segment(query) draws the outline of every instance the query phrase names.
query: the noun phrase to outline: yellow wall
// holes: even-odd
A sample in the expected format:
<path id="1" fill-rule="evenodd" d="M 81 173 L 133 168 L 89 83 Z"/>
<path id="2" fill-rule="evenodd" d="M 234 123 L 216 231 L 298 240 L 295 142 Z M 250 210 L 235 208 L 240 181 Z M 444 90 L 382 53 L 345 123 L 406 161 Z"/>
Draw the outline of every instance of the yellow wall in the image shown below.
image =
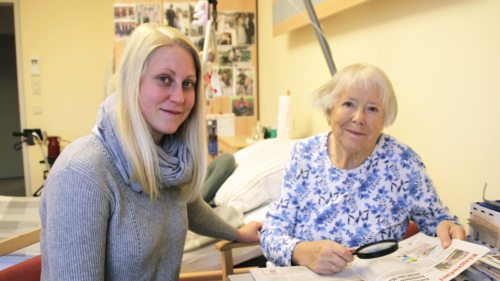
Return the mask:
<path id="1" fill-rule="evenodd" d="M 68 0 L 20 0 L 19 4 L 22 66 L 24 95 L 24 109 L 22 113 L 25 124 L 24 128 L 40 128 L 50 135 L 55 135 L 70 141 L 89 133 L 95 123 L 97 110 L 106 93 L 106 83 L 111 71 L 111 62 L 113 50 L 114 35 L 112 0 Z M 38 162 L 42 159 L 39 147 L 29 147 L 30 175 L 26 175 L 31 182 L 31 187 L 33 191 L 43 184 L 43 165 Z M 41 64 L 41 75 L 37 77 L 31 76 L 29 63 L 31 56 L 39 56 Z M 42 91 L 40 95 L 32 95 L 32 81 L 39 79 Z M 34 114 L 35 107 L 41 109 L 41 114 Z"/>
<path id="2" fill-rule="evenodd" d="M 323 30 L 330 45 L 337 68 L 356 62 L 367 62 L 380 66 L 390 76 L 397 95 L 400 109 L 396 123 L 385 131 L 413 147 L 422 157 L 443 201 L 465 224 L 471 202 L 481 200 L 483 183 L 488 182 L 487 199 L 500 198 L 500 170 L 498 162 L 500 158 L 500 57 L 499 53 L 500 47 L 500 0 L 469 0 L 377 0 L 364 3 L 322 21 Z M 258 0 L 260 117 L 263 125 L 276 125 L 276 110 L 278 106 L 278 97 L 290 90 L 293 98 L 294 136 L 301 137 L 327 130 L 328 126 L 323 115 L 310 106 L 310 93 L 330 77 L 328 69 L 315 34 L 311 27 L 305 27 L 277 37 L 272 36 L 272 1 Z"/>
<path id="3" fill-rule="evenodd" d="M 498 76 L 500 72 L 500 16 L 500 0 L 404 0 L 373 0 L 325 19 L 322 23 L 338 68 L 359 61 L 373 63 L 383 68 L 392 79 L 399 100 L 400 112 L 395 124 L 386 131 L 413 147 L 423 158 L 443 200 L 466 224 L 470 202 L 480 200 L 483 184 L 488 181 L 489 187 L 487 194 L 488 198 L 500 198 L 500 171 L 496 162 L 500 157 L 500 109 L 500 88 Z M 112 0 L 44 0 L 20 0 L 22 53 L 25 99 L 24 116 L 27 128 L 39 127 L 53 135 L 72 140 L 89 132 L 94 124 L 99 103 L 104 98 L 106 80 L 109 76 L 113 44 L 113 19 Z M 272 37 L 272 0 L 258 0 L 258 15 L 260 115 L 262 124 L 275 126 L 279 95 L 291 91 L 294 104 L 294 137 L 301 137 L 328 130 L 325 119 L 318 111 L 310 106 L 309 94 L 329 78 L 329 73 L 316 37 L 311 27 L 302 28 L 277 37 Z M 41 79 L 42 93 L 39 97 L 31 94 L 30 56 L 40 56 L 42 71 Z M 41 158 L 38 148 L 31 147 L 30 154 L 32 190 L 42 184 L 42 166 L 38 162 Z M 42 107 L 42 115 L 32 114 L 35 106 Z"/>

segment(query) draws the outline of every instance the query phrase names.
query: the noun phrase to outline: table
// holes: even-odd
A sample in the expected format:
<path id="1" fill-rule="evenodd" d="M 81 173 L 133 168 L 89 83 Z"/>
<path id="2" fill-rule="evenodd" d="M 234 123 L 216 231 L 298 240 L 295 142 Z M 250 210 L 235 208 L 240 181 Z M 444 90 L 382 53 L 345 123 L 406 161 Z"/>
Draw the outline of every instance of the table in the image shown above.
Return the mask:
<path id="1" fill-rule="evenodd" d="M 228 276 L 230 281 L 254 281 L 250 273 L 243 273 L 245 274 L 230 275 Z"/>
<path id="2" fill-rule="evenodd" d="M 230 275 L 228 276 L 230 281 L 254 281 L 250 273 L 243 273 L 245 274 Z M 452 280 L 459 281 L 469 281 L 466 277 L 459 275 L 454 279 Z"/>

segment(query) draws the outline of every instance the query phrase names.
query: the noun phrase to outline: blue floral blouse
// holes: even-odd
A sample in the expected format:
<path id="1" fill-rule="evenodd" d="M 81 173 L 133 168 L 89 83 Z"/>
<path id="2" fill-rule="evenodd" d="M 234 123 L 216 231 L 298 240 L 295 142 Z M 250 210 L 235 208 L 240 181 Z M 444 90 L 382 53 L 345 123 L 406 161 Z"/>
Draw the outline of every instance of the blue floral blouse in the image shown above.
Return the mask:
<path id="1" fill-rule="evenodd" d="M 452 220 L 457 222 L 457 218 L 449 214 L 447 208 L 442 204 L 419 156 L 410 148 L 388 135 L 382 134 L 373 152 L 361 166 L 351 170 L 339 169 L 333 165 L 328 155 L 327 146 L 328 133 L 325 132 L 297 142 L 293 150 L 291 160 L 286 168 L 280 198 L 271 204 L 261 234 L 262 251 L 268 260 L 279 266 L 287 266 L 291 264 L 292 252 L 297 242 L 329 239 L 348 247 L 356 247 L 371 242 L 386 239 L 402 239 L 406 231 L 410 217 L 419 226 L 420 230 L 429 235 L 435 235 L 437 225 L 444 220 Z"/>

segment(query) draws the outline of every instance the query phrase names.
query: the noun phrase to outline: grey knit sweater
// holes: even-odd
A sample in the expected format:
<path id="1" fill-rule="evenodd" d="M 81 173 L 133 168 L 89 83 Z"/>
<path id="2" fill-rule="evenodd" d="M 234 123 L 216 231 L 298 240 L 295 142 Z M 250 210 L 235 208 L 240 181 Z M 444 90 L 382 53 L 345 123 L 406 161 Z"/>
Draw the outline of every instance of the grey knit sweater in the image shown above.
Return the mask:
<path id="1" fill-rule="evenodd" d="M 65 148 L 52 169 L 44 189 L 40 211 L 42 226 L 41 242 L 42 260 L 42 280 L 120 280 L 178 280 L 187 228 L 199 234 L 231 240 L 236 237 L 236 230 L 220 219 L 200 197 L 188 205 L 181 199 L 177 188 L 163 188 L 160 198 L 152 201 L 148 195 L 134 190 L 116 167 L 120 164 L 101 137 L 92 134 L 75 141 Z"/>

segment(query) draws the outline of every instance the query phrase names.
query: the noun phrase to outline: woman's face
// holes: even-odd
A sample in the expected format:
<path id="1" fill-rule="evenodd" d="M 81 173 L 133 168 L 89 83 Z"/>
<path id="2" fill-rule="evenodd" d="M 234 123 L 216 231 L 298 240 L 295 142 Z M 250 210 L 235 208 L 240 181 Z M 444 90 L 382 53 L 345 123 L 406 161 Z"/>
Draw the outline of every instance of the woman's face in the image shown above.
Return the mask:
<path id="1" fill-rule="evenodd" d="M 357 154 L 370 155 L 376 143 L 378 137 L 382 131 L 384 122 L 384 113 L 382 101 L 379 94 L 373 90 L 365 90 L 359 87 L 351 87 L 342 94 L 330 113 L 329 120 L 332 131 L 337 145 L 337 149 L 341 149 L 348 154 Z"/>
<path id="2" fill-rule="evenodd" d="M 190 53 L 186 50 L 176 45 L 160 47 L 151 54 L 149 62 L 146 66 L 145 72 L 140 81 L 140 88 L 139 101 L 141 111 L 147 123 L 152 130 L 155 143 L 159 144 L 163 135 L 175 133 L 179 126 L 185 121 L 192 109 L 195 103 L 196 81 L 196 72 L 195 63 Z"/>

